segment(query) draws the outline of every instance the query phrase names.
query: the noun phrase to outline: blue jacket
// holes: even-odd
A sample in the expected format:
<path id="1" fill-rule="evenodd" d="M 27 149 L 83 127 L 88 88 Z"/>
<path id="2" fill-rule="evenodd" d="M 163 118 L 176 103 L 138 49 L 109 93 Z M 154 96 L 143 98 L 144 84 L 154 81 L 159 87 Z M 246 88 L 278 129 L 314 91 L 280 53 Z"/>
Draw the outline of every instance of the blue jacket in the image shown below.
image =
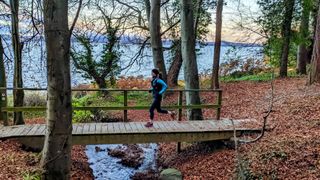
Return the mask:
<path id="1" fill-rule="evenodd" d="M 154 97 L 157 97 L 159 95 L 161 96 L 166 90 L 168 86 L 167 85 L 162 79 L 158 78 L 154 78 L 151 82 L 152 90 L 151 88 Z"/>

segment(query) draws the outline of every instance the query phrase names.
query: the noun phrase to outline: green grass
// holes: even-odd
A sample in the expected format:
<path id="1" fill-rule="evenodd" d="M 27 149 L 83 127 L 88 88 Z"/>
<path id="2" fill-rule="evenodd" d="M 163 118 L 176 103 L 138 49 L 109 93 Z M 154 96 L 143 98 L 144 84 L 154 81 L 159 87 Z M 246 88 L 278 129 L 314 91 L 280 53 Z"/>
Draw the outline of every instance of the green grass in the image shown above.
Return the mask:
<path id="1" fill-rule="evenodd" d="M 133 102 L 138 106 L 150 105 L 150 103 L 152 100 L 152 95 L 147 92 L 129 92 L 128 95 L 128 102 Z"/>
<path id="2" fill-rule="evenodd" d="M 224 76 L 219 79 L 223 82 L 229 82 L 246 81 L 258 81 L 256 82 L 270 81 L 272 78 L 272 72 L 265 72 L 261 73 L 252 75 L 245 75 L 240 77 Z M 288 77 L 297 77 L 297 73 L 296 75 L 295 71 L 289 71 L 288 73 Z M 276 78 L 280 75 L 277 73 L 274 74 L 275 78 Z"/>
<path id="3" fill-rule="evenodd" d="M 221 81 L 223 82 L 227 82 L 244 81 L 268 81 L 272 79 L 272 73 L 260 73 L 262 74 L 252 75 L 246 75 L 239 77 L 225 76 L 220 78 Z"/>
<path id="4" fill-rule="evenodd" d="M 23 180 L 41 180 L 41 177 L 39 173 L 37 172 L 26 172 L 22 173 L 22 176 Z"/>

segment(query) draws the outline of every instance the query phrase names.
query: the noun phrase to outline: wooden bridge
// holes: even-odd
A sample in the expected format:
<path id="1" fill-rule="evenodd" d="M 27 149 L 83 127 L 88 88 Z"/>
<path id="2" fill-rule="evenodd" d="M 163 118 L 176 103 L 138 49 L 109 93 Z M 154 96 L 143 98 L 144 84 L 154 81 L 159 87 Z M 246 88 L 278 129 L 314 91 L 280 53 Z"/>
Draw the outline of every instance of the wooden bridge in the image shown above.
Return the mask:
<path id="1" fill-rule="evenodd" d="M 145 122 L 110 123 L 96 123 L 74 124 L 72 133 L 74 135 L 72 140 L 73 144 L 85 145 L 90 144 L 106 144 L 139 143 L 162 142 L 190 142 L 216 140 L 227 140 L 233 137 L 234 131 L 231 120 L 223 119 L 225 120 L 184 121 L 158 121 L 154 122 L 154 127 L 150 128 L 143 127 Z M 25 145 L 36 148 L 42 148 L 46 131 L 46 124 L 38 124 L 35 125 L 4 126 L 0 128 L 0 139 L 17 139 Z M 245 124 L 255 123 L 254 120 L 246 119 L 248 120 L 234 120 L 235 128 L 238 136 L 241 132 L 253 130 L 245 127 Z"/>
<path id="2" fill-rule="evenodd" d="M 80 124 L 73 124 L 72 139 L 73 144 L 83 145 L 92 144 L 110 144 L 164 142 L 191 142 L 218 140 L 227 140 L 234 136 L 234 127 L 238 136 L 243 132 L 257 130 L 245 126 L 245 124 L 252 124 L 256 120 L 234 120 L 235 127 L 232 126 L 232 121 L 227 119 L 220 120 L 220 114 L 222 98 L 222 90 L 208 90 L 167 90 L 173 92 L 178 92 L 178 100 L 177 105 L 164 106 L 164 108 L 173 109 L 178 109 L 177 121 L 155 121 L 153 128 L 147 128 L 144 126 L 145 122 L 92 123 Z M 28 146 L 38 149 L 42 148 L 46 131 L 46 124 L 38 124 L 36 125 L 4 126 L 0 128 L 0 139 L 16 139 Z M 147 90 L 123 90 L 93 89 L 73 89 L 73 91 L 122 91 L 124 100 L 123 106 L 117 107 L 73 107 L 73 110 L 123 110 L 123 120 L 127 121 L 127 110 L 136 110 L 149 109 L 149 106 L 128 106 L 128 91 L 149 91 Z M 216 96 L 216 104 L 189 105 L 183 104 L 183 92 L 189 92 L 196 91 L 213 92 Z M 201 109 L 203 108 L 211 108 L 216 110 L 216 120 L 192 121 L 182 121 L 182 109 Z M 6 107 L 6 93 L 2 93 L 1 101 L 5 102 L 1 104 L 0 109 L 1 118 L 6 117 L 6 112 L 17 112 L 44 111 L 47 107 Z M 23 90 L 37 90 L 44 91 L 47 89 L 33 89 L 29 88 Z M 0 88 L 0 90 L 11 90 L 8 88 Z M 4 125 L 9 123 L 3 118 Z M 181 144 L 178 143 L 178 151 Z"/>

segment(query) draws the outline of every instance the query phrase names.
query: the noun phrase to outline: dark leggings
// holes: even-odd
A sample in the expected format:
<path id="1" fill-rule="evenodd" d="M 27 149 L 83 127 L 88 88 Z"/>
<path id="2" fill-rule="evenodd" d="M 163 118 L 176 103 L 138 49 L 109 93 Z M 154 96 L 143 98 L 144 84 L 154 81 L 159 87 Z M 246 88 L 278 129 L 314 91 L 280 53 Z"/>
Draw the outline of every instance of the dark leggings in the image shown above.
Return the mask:
<path id="1" fill-rule="evenodd" d="M 158 98 L 153 98 L 153 102 L 149 110 L 150 112 L 150 119 L 153 120 L 154 116 L 154 109 L 157 109 L 158 114 L 159 113 L 168 114 L 168 111 L 166 110 L 161 109 L 161 99 L 163 98 L 159 97 L 156 97 Z"/>

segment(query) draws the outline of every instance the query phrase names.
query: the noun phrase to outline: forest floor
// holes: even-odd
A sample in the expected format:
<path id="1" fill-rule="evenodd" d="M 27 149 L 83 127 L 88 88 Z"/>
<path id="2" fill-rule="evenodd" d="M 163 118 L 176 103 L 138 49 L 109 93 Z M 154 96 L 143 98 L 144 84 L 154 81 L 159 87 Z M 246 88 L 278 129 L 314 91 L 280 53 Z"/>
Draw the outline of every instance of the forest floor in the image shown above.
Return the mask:
<path id="1" fill-rule="evenodd" d="M 161 169 L 169 167 L 179 169 L 183 174 L 185 179 L 231 179 L 237 173 L 248 179 L 320 179 L 320 91 L 320 85 L 305 86 L 306 78 L 291 78 L 289 79 L 278 79 L 274 81 L 274 96 L 273 110 L 268 119 L 267 125 L 269 129 L 261 140 L 255 143 L 239 145 L 237 152 L 233 149 L 220 147 L 210 148 L 206 145 L 200 144 L 184 144 L 182 153 L 176 153 L 176 143 L 161 143 L 159 147 L 158 158 L 158 163 Z M 223 89 L 223 98 L 222 117 L 235 119 L 255 118 L 262 123 L 264 112 L 268 110 L 271 96 L 271 89 L 270 82 L 262 82 L 242 81 L 236 82 L 223 83 L 221 89 Z M 32 176 L 39 173 L 39 161 L 40 157 L 39 153 L 26 152 L 22 149 L 21 145 L 13 141 L 0 141 L 0 179 L 32 179 Z M 72 150 L 72 179 L 92 179 L 93 177 L 84 151 L 85 147 L 81 146 L 74 146 Z M 148 117 L 148 111 L 128 111 L 128 117 L 133 120 L 147 121 Z M 214 101 L 214 97 L 208 93 L 201 94 L 203 100 L 209 102 Z M 210 110 L 204 110 L 204 117 L 214 117 L 214 111 Z M 28 120 L 27 123 L 43 123 L 44 119 Z M 155 117 L 159 120 L 166 120 L 171 119 L 167 116 L 164 115 Z M 176 98 L 167 98 L 164 103 L 176 102 Z M 237 167 L 241 167 L 240 171 Z"/>

